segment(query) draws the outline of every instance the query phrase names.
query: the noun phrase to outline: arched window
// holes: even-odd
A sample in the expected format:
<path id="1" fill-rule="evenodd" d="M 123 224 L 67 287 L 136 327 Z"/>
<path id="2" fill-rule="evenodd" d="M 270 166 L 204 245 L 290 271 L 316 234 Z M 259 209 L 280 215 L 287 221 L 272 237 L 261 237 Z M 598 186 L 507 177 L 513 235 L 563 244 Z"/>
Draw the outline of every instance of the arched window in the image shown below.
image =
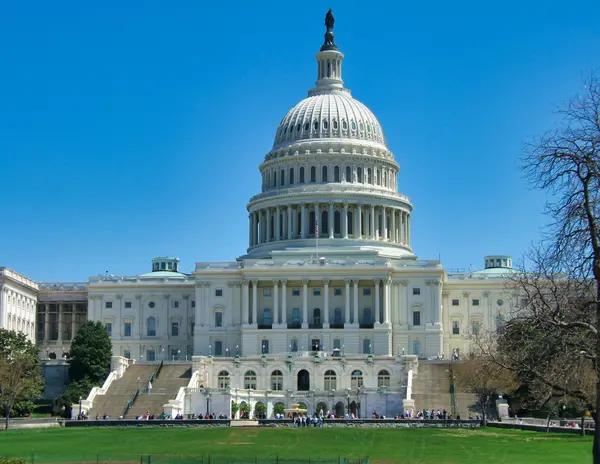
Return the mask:
<path id="1" fill-rule="evenodd" d="M 327 120 L 323 120 L 322 125 L 323 129 L 326 130 L 328 129 L 328 124 Z"/>
<path id="2" fill-rule="evenodd" d="M 306 168 L 302 167 L 300 169 L 300 177 L 299 181 L 300 183 L 304 183 L 305 181 L 305 169 Z"/>
<path id="3" fill-rule="evenodd" d="M 226 389 L 230 384 L 230 377 L 228 372 L 226 371 L 220 371 L 218 375 L 218 388 L 222 390 Z"/>
<path id="4" fill-rule="evenodd" d="M 346 182 L 352 182 L 352 171 L 350 166 L 346 166 L 345 172 L 346 170 L 345 177 Z"/>
<path id="5" fill-rule="evenodd" d="M 347 217 L 348 223 L 348 234 L 353 234 L 353 228 L 354 224 L 353 217 L 353 213 L 352 211 L 348 211 Z"/>
<path id="6" fill-rule="evenodd" d="M 314 235 L 315 231 L 315 221 L 316 215 L 315 211 L 310 211 L 309 216 L 309 234 L 310 234 Z"/>
<path id="7" fill-rule="evenodd" d="M 336 375 L 334 371 L 333 370 L 329 370 L 325 372 L 324 379 L 324 389 L 327 391 L 336 390 L 337 388 Z"/>
<path id="8" fill-rule="evenodd" d="M 156 336 L 156 318 L 152 316 L 147 319 L 147 336 Z"/>
<path id="9" fill-rule="evenodd" d="M 279 391 L 283 390 L 283 375 L 281 371 L 280 370 L 276 370 L 272 372 L 271 377 L 271 390 L 275 391 Z"/>
<path id="10" fill-rule="evenodd" d="M 343 120 L 342 123 L 342 127 L 345 132 L 348 128 L 348 124 L 346 120 Z"/>
<path id="11" fill-rule="evenodd" d="M 322 169 L 322 180 L 323 182 L 327 182 L 328 180 L 327 175 L 328 173 L 327 166 L 323 166 Z"/>
<path id="12" fill-rule="evenodd" d="M 381 185 L 381 172 L 378 168 L 376 171 L 376 183 L 377 185 Z"/>
<path id="13" fill-rule="evenodd" d="M 326 211 L 322 211 L 321 216 L 319 234 L 319 236 L 328 236 L 329 225 L 328 222 L 328 212 Z"/>
<path id="14" fill-rule="evenodd" d="M 337 120 L 334 119 L 333 122 L 333 129 L 336 130 L 338 129 L 338 124 Z"/>
<path id="15" fill-rule="evenodd" d="M 321 312 L 320 308 L 314 308 L 313 313 L 313 322 L 316 326 L 317 325 L 321 323 Z"/>
<path id="16" fill-rule="evenodd" d="M 378 387 L 384 387 L 389 388 L 390 386 L 390 375 L 388 371 L 386 370 L 380 370 L 378 374 Z"/>
<path id="17" fill-rule="evenodd" d="M 384 171 L 383 178 L 383 186 L 386 187 L 387 187 L 388 181 L 388 175 L 387 171 Z"/>
<path id="18" fill-rule="evenodd" d="M 362 168 L 356 168 L 356 180 L 362 184 L 363 182 L 363 173 Z"/>
<path id="19" fill-rule="evenodd" d="M 351 374 L 351 388 L 354 390 L 363 386 L 363 375 L 361 371 L 359 370 L 354 370 Z"/>
<path id="20" fill-rule="evenodd" d="M 317 131 L 318 131 L 319 127 L 319 123 L 318 121 L 314 121 L 313 126 L 314 130 Z"/>
<path id="21" fill-rule="evenodd" d="M 248 390 L 251 389 L 256 390 L 256 381 L 257 377 L 255 372 L 251 370 L 245 373 L 244 380 L 244 388 Z"/>
<path id="22" fill-rule="evenodd" d="M 315 166 L 311 166 L 310 171 L 310 182 L 316 182 L 316 168 Z"/>
<path id="23" fill-rule="evenodd" d="M 283 186 L 285 182 L 284 170 L 282 169 L 280 172 L 280 185 Z"/>
<path id="24" fill-rule="evenodd" d="M 304 369 L 303 369 L 298 372 L 297 377 L 297 390 L 300 391 L 309 391 L 310 389 L 310 375 L 308 371 Z"/>
<path id="25" fill-rule="evenodd" d="M 275 170 L 273 173 L 273 180 L 272 187 L 276 187 L 277 185 L 277 173 Z"/>
<path id="26" fill-rule="evenodd" d="M 371 168 L 367 168 L 367 182 L 368 184 L 372 184 L 372 173 Z"/>
<path id="27" fill-rule="evenodd" d="M 334 169 L 334 182 L 340 182 L 340 170 L 339 166 L 335 166 Z"/>
<path id="28" fill-rule="evenodd" d="M 292 185 L 294 184 L 294 168 L 290 168 L 289 177 L 289 184 Z"/>
<path id="29" fill-rule="evenodd" d="M 304 130 L 307 131 L 308 131 L 310 127 L 309 122 L 306 122 L 304 126 Z"/>
<path id="30" fill-rule="evenodd" d="M 265 308 L 263 311 L 263 324 L 266 325 L 271 325 L 272 323 L 272 318 L 271 311 L 269 308 Z"/>

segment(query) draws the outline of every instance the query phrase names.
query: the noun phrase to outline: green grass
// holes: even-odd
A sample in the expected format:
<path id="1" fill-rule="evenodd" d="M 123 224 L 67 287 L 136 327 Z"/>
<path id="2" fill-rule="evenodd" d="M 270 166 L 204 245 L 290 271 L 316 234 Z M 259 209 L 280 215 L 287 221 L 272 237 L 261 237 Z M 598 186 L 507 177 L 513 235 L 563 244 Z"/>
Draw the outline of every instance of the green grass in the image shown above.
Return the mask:
<path id="1" fill-rule="evenodd" d="M 177 459 L 172 455 L 205 456 L 209 454 L 213 457 L 211 464 L 221 464 L 217 456 L 245 458 L 252 462 L 257 457 L 257 464 L 261 464 L 261 458 L 299 458 L 308 464 L 308 458 L 319 459 L 331 458 L 332 464 L 337 457 L 358 458 L 366 455 L 373 461 L 394 461 L 402 463 L 442 463 L 459 464 L 480 463 L 493 464 L 497 463 L 560 464 L 589 462 L 591 457 L 591 437 L 537 433 L 488 428 L 480 430 L 442 429 L 327 429 L 304 428 L 298 429 L 182 428 L 61 428 L 50 429 L 9 430 L 0 432 L 0 455 L 22 457 L 31 463 L 33 455 L 35 463 L 128 461 L 140 463 L 140 454 L 153 454 L 153 464 L 199 462 L 199 459 Z"/>

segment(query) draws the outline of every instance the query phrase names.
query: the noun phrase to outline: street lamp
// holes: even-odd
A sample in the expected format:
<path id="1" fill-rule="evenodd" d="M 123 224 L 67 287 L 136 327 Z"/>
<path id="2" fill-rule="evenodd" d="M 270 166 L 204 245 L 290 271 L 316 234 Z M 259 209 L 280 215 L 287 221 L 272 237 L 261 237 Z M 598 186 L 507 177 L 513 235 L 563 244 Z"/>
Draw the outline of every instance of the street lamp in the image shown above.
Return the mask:
<path id="1" fill-rule="evenodd" d="M 162 348 L 161 349 L 161 353 L 163 360 L 167 359 L 165 358 L 166 354 L 165 356 L 165 351 L 164 347 Z"/>
<path id="2" fill-rule="evenodd" d="M 206 414 L 208 417 L 210 410 L 209 404 L 210 402 L 210 395 L 211 397 L 210 391 L 207 390 L 206 395 Z"/>
<path id="3" fill-rule="evenodd" d="M 345 356 L 345 345 L 342 345 L 342 356 Z"/>
<path id="4" fill-rule="evenodd" d="M 347 397 L 347 412 L 349 418 L 350 415 L 350 395 L 348 392 Z"/>
<path id="5" fill-rule="evenodd" d="M 80 396 L 79 399 L 79 419 L 81 419 L 82 415 L 82 396 Z"/>

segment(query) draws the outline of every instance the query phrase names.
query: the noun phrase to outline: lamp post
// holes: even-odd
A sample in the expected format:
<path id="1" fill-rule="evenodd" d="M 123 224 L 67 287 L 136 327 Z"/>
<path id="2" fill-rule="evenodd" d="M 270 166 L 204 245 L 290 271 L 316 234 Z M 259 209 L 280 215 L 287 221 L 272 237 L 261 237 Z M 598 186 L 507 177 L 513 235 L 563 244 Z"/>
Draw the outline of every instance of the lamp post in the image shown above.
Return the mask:
<path id="1" fill-rule="evenodd" d="M 206 395 L 206 415 L 208 416 L 210 412 L 210 406 L 209 408 L 210 399 L 210 395 L 211 397 L 210 391 L 207 390 Z"/>
<path id="2" fill-rule="evenodd" d="M 236 345 L 236 356 L 240 357 L 239 356 L 239 345 Z"/>
<path id="3" fill-rule="evenodd" d="M 227 347 L 225 351 L 226 351 L 226 357 L 229 357 L 229 350 Z"/>
<path id="4" fill-rule="evenodd" d="M 79 417 L 81 420 L 82 414 L 82 396 L 80 396 L 79 399 Z"/>
<path id="5" fill-rule="evenodd" d="M 350 415 L 350 395 L 348 392 L 347 397 L 347 412 L 349 418 Z"/>
<path id="6" fill-rule="evenodd" d="M 212 345 L 209 345 L 209 357 L 213 356 L 212 355 Z"/>
<path id="7" fill-rule="evenodd" d="M 342 345 L 342 356 L 345 356 L 345 345 L 346 344 Z"/>
<path id="8" fill-rule="evenodd" d="M 162 359 L 165 360 L 166 360 L 165 350 L 163 346 L 161 349 L 161 351 Z"/>

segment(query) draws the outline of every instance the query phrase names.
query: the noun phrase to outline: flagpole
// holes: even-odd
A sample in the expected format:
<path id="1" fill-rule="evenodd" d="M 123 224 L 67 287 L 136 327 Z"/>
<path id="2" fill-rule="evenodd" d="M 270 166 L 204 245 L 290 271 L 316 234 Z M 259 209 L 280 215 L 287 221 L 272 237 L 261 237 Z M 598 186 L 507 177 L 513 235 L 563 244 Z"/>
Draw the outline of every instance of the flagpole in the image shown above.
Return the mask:
<path id="1" fill-rule="evenodd" d="M 319 257 L 318 246 L 319 232 L 318 219 L 315 223 L 315 228 L 316 246 L 316 258 L 318 261 Z"/>

